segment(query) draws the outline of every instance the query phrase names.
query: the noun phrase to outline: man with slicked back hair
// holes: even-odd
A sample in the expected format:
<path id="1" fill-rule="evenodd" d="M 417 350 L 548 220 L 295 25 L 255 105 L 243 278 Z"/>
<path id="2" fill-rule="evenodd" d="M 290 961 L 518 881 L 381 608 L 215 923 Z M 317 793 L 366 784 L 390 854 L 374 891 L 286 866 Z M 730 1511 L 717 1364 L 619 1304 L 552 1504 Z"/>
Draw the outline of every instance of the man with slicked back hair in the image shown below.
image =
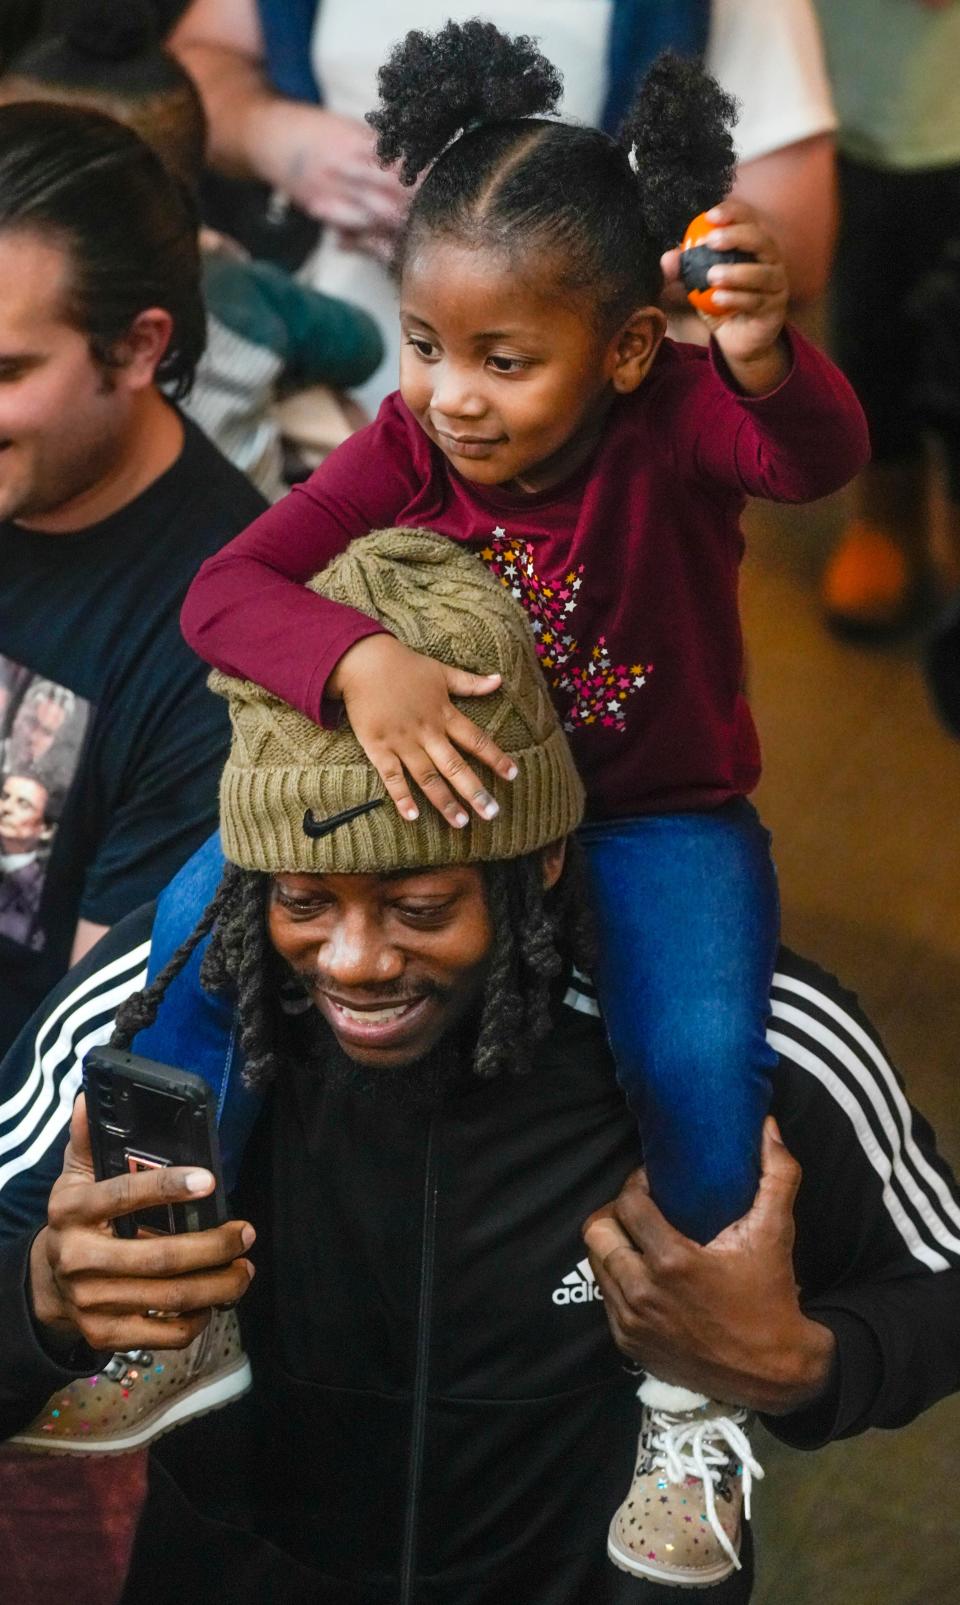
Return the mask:
<path id="1" fill-rule="evenodd" d="M 205 336 L 194 214 L 185 196 L 137 136 L 97 113 L 49 104 L 0 106 L 0 557 L 4 579 L 0 610 L 0 651 L 8 693 L 0 725 L 2 775 L 26 763 L 64 802 L 46 845 L 28 941 L 0 928 L 0 1047 L 5 1048 L 50 987 L 104 930 L 161 887 L 206 835 L 215 817 L 216 780 L 225 745 L 225 722 L 176 626 L 181 597 L 200 562 L 264 508 L 263 500 L 167 398 L 188 391 Z"/>

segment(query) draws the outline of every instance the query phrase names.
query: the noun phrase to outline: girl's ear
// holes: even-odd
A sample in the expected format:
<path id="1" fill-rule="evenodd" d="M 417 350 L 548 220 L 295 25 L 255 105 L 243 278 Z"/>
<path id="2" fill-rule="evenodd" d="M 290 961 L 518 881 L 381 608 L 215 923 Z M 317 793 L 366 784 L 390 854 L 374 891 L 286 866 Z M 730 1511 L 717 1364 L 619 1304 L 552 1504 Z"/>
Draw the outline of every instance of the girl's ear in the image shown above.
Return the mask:
<path id="1" fill-rule="evenodd" d="M 658 307 L 648 306 L 634 312 L 616 335 L 611 345 L 613 365 L 611 376 L 613 387 L 618 393 L 626 394 L 635 390 L 646 377 L 666 330 L 666 316 Z"/>

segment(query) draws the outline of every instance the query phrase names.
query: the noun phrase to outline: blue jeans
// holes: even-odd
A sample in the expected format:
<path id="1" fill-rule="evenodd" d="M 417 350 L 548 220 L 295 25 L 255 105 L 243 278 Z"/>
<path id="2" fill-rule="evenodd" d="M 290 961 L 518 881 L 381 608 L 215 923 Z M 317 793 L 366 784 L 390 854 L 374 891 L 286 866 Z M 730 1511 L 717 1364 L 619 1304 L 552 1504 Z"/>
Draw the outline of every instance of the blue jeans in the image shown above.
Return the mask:
<path id="1" fill-rule="evenodd" d="M 599 961 L 595 978 L 618 1077 L 639 1124 L 651 1195 L 670 1222 L 693 1240 L 705 1243 L 750 1207 L 758 1183 L 760 1134 L 769 1099 L 769 1073 L 778 1060 L 764 1037 L 779 928 L 778 892 L 767 833 L 750 803 L 738 798 L 713 811 L 625 819 L 586 825 L 581 830 L 598 927 Z"/>

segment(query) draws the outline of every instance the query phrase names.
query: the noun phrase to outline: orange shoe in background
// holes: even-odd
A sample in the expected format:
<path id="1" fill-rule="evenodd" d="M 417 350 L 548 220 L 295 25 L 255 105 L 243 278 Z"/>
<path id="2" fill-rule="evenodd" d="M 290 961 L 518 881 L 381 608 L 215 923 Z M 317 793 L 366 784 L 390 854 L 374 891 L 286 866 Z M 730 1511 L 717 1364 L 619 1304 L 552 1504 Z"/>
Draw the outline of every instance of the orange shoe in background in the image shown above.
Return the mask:
<path id="1" fill-rule="evenodd" d="M 828 621 L 832 627 L 844 633 L 878 637 L 898 632 L 915 622 L 925 589 L 922 572 L 916 560 L 884 529 L 863 519 L 854 519 L 845 529 L 826 566 L 821 585 L 821 597 Z"/>

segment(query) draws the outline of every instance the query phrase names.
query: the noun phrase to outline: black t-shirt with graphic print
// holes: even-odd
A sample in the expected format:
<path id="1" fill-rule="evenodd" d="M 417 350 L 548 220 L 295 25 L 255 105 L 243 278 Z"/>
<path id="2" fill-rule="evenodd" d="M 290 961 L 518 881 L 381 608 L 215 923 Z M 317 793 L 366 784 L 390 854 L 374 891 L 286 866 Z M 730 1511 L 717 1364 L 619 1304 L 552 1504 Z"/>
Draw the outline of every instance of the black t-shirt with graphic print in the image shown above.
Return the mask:
<path id="1" fill-rule="evenodd" d="M 0 522 L 0 1051 L 4 1051 L 35 1007 L 67 967 L 78 918 L 109 926 L 158 891 L 214 827 L 218 776 L 228 738 L 225 704 L 206 689 L 206 668 L 181 640 L 178 618 L 183 595 L 200 562 L 258 516 L 265 504 L 257 491 L 187 419 L 183 447 L 175 464 L 121 512 L 78 533 L 48 535 Z"/>

